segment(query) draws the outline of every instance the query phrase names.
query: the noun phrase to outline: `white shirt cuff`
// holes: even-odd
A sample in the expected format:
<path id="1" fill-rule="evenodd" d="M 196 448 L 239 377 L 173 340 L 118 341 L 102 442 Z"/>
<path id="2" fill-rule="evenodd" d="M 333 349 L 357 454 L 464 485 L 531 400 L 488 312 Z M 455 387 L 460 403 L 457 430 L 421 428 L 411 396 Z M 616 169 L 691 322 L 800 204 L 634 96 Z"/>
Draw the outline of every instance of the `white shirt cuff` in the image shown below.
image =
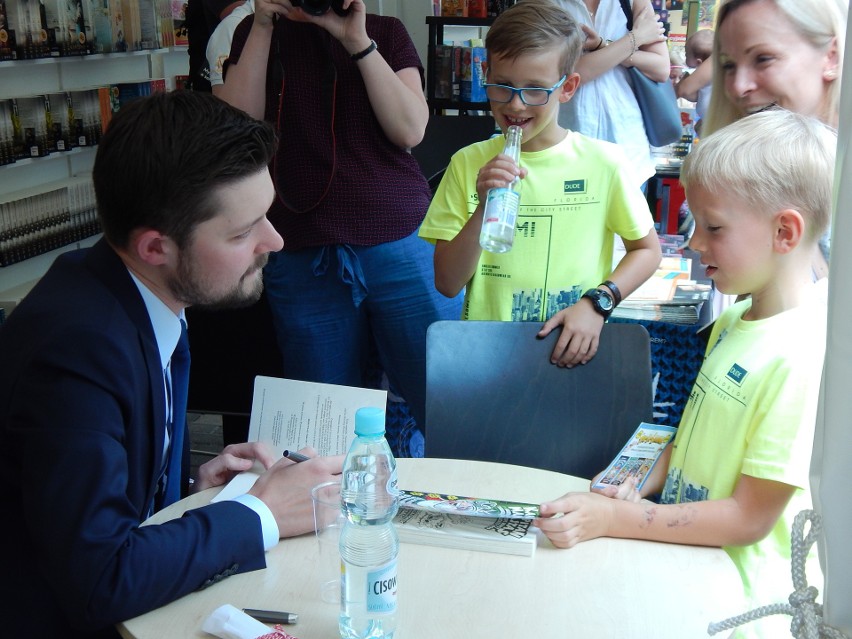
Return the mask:
<path id="1" fill-rule="evenodd" d="M 255 512 L 259 516 L 262 528 L 264 548 L 267 551 L 274 547 L 278 544 L 280 537 L 280 533 L 274 516 L 268 506 L 261 500 L 253 495 L 247 493 L 236 497 L 231 500 L 241 503 Z"/>

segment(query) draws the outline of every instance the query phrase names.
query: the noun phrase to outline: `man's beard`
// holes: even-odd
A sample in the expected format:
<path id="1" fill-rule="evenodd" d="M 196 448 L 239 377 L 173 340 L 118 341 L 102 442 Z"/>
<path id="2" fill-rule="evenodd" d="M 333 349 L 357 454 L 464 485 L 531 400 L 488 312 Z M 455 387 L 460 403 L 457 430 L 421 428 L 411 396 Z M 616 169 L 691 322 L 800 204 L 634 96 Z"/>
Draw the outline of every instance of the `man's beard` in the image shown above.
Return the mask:
<path id="1" fill-rule="evenodd" d="M 215 295 L 210 292 L 211 287 L 204 278 L 198 272 L 190 255 L 182 253 L 178 266 L 177 276 L 172 278 L 168 283 L 170 290 L 175 297 L 190 306 L 212 309 L 227 309 L 247 307 L 258 301 L 263 291 L 262 270 L 268 260 L 268 254 L 259 255 L 252 269 L 243 275 L 235 287 L 221 294 Z M 247 289 L 244 284 L 248 278 L 255 278 L 251 286 Z"/>

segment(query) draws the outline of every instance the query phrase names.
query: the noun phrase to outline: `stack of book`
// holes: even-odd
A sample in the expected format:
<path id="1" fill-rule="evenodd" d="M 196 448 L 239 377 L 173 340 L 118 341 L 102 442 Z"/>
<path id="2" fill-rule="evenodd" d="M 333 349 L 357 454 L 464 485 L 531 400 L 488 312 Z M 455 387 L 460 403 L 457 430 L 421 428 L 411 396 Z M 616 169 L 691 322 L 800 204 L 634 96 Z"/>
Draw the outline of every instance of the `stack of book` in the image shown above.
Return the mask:
<path id="1" fill-rule="evenodd" d="M 663 257 L 659 268 L 653 276 L 619 304 L 611 315 L 615 318 L 656 321 L 678 324 L 695 324 L 699 322 L 702 305 L 712 297 L 712 285 L 708 282 L 701 282 L 691 279 L 692 262 L 691 258 L 673 255 Z"/>
<path id="2" fill-rule="evenodd" d="M 399 537 L 402 542 L 468 550 L 530 556 L 534 554 L 536 546 L 536 534 L 531 522 L 538 514 L 538 506 L 533 504 L 423 492 L 401 490 L 399 499 L 400 509 L 394 520 Z"/>

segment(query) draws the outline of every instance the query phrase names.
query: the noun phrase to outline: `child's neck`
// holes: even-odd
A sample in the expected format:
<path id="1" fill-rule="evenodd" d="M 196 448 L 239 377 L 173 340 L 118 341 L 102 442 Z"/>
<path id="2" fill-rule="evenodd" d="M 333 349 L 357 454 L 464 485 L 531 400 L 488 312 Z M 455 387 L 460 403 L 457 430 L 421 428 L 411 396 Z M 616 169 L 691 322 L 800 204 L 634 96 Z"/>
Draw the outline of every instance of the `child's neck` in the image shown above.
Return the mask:
<path id="1" fill-rule="evenodd" d="M 792 268 L 787 272 L 783 269 L 778 271 L 769 283 L 760 289 L 751 293 L 752 303 L 751 308 L 743 315 L 743 319 L 750 321 L 765 319 L 811 302 L 814 279 L 810 261 L 796 268 Z"/>

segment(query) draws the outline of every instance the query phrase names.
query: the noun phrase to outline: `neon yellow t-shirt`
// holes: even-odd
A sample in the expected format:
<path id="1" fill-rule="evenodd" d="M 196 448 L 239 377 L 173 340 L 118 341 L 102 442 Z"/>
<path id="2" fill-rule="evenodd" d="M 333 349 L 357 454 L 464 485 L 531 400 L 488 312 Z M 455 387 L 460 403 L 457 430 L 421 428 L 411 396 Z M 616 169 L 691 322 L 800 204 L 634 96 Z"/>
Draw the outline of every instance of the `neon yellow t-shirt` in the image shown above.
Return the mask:
<path id="1" fill-rule="evenodd" d="M 483 250 L 475 274 L 467 286 L 463 318 L 477 320 L 532 321 L 543 320 L 578 301 L 585 290 L 596 286 L 612 272 L 614 233 L 629 241 L 646 237 L 654 225 L 649 209 L 621 150 L 615 145 L 569 132 L 562 142 L 542 151 L 521 153 L 520 165 L 529 171 L 520 188 L 520 206 L 512 251 L 500 255 Z M 463 148 L 454 155 L 422 224 L 419 235 L 429 240 L 452 240 L 463 227 L 479 203 L 475 187 L 478 170 L 503 150 L 504 138 L 497 137 Z"/>
<path id="2" fill-rule="evenodd" d="M 827 313 L 827 282 L 823 280 L 814 285 L 806 304 L 764 320 L 745 321 L 741 318 L 752 303 L 747 299 L 728 308 L 714 324 L 705 358 L 682 417 L 674 443 L 661 503 L 681 503 L 731 497 L 741 474 L 784 483 L 798 489 L 768 536 L 755 544 L 725 548 L 737 566 L 744 584 L 747 608 L 786 602 L 793 590 L 790 560 L 791 527 L 796 513 L 812 507 L 809 486 L 809 472 L 825 348 Z M 788 637 L 790 617 L 765 618 L 742 626 L 736 637 Z M 815 546 L 807 562 L 808 583 L 822 590 L 822 579 Z"/>

